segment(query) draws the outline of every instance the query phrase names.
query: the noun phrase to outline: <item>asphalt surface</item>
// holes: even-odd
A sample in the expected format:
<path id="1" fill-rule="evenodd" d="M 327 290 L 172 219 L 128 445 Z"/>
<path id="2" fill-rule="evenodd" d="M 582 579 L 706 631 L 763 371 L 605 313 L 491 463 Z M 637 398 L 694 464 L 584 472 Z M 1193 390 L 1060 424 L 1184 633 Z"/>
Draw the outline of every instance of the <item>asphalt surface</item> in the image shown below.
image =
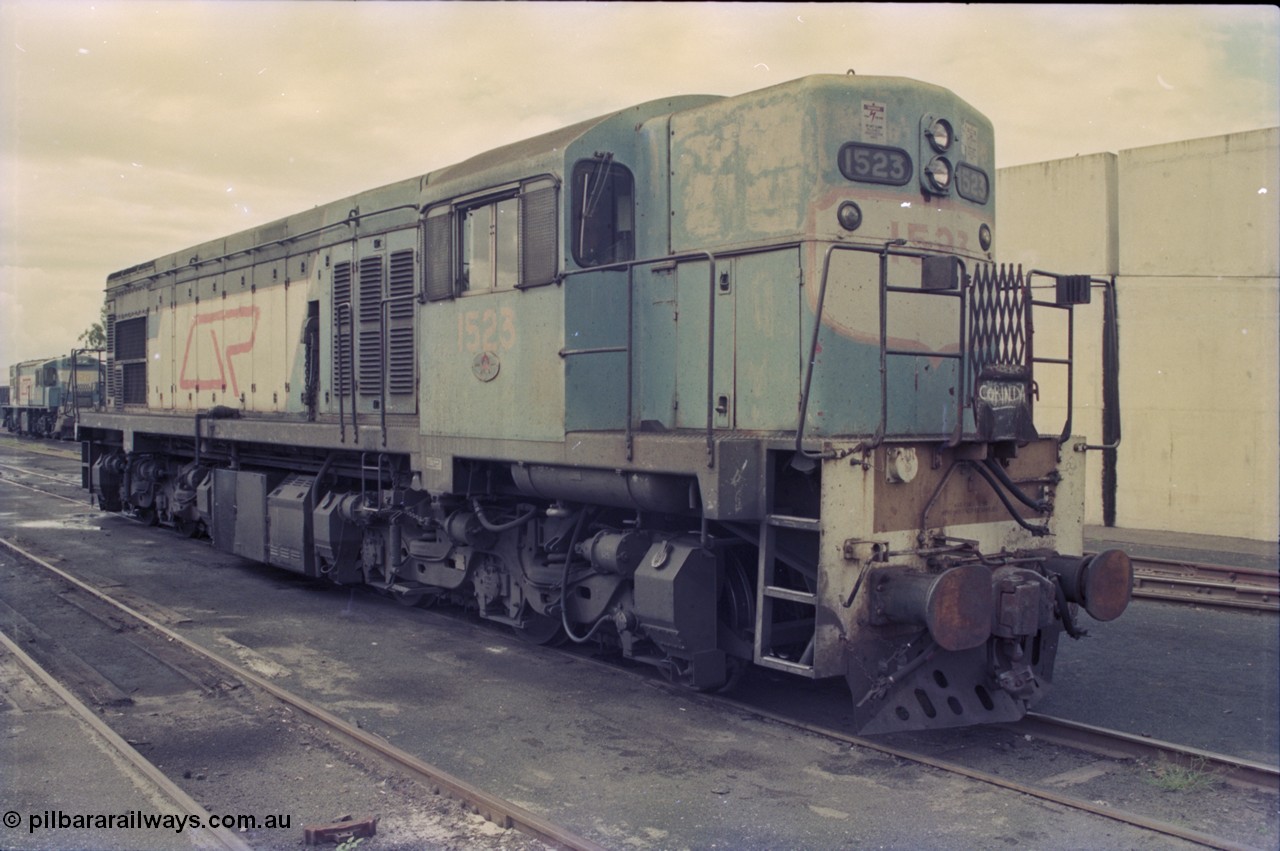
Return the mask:
<path id="1" fill-rule="evenodd" d="M 1274 765 L 1280 764 L 1278 733 L 1280 725 L 1280 636 L 1276 616 L 1194 608 L 1153 601 L 1137 601 L 1116 621 L 1090 626 L 1088 637 L 1060 646 L 1054 689 L 1035 711 Z"/>

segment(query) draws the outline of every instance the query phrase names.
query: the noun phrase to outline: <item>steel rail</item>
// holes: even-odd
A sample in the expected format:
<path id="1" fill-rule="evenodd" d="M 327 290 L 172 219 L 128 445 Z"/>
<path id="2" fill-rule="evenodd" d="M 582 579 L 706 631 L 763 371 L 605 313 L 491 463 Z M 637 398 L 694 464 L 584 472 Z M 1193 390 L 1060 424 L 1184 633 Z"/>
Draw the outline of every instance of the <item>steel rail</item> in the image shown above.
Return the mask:
<path id="1" fill-rule="evenodd" d="M 1280 792 L 1280 767 L 1274 766 L 1155 739 L 1036 713 L 1030 711 L 1023 719 L 1008 726 L 1018 732 L 1048 741 L 1119 759 L 1163 760 L 1185 766 L 1193 765 L 1199 770 L 1234 786 L 1276 794 Z"/>
<path id="2" fill-rule="evenodd" d="M 200 827 L 195 829 L 202 838 L 207 838 L 228 851 L 250 851 L 250 846 L 225 827 L 210 828 L 211 814 L 165 774 L 100 719 L 95 712 L 78 699 L 50 673 L 8 636 L 0 631 L 0 644 L 33 676 L 54 694 L 79 720 L 83 722 L 101 739 L 185 814 L 199 819 Z"/>
<path id="3" fill-rule="evenodd" d="M 1095 803 L 917 752 L 884 744 L 875 740 L 856 736 L 841 731 L 799 720 L 722 696 L 700 695 L 710 701 L 783 725 L 838 742 L 866 749 L 994 786 L 1006 790 L 1161 834 L 1223 851 L 1255 851 L 1252 846 L 1208 834 L 1177 824 L 1163 821 L 1140 814 L 1118 810 L 1102 803 Z M 675 692 L 681 687 L 663 682 L 659 686 Z M 1007 726 L 1020 731 L 1025 720 Z"/>
<path id="4" fill-rule="evenodd" d="M 0 432 L 0 448 L 9 448 L 49 456 L 79 460 L 79 442 L 67 441 L 51 441 L 41 438 L 23 438 L 7 432 Z M 64 449 L 60 444 L 71 443 L 77 448 L 74 450 Z M 50 443 L 54 445 L 45 445 Z"/>
<path id="5" fill-rule="evenodd" d="M 78 477 L 72 476 L 65 478 L 60 478 L 56 475 L 51 474 L 6 463 L 0 462 L 0 468 L 17 471 L 19 473 L 32 476 L 39 478 L 48 479 L 58 484 L 73 487 L 80 488 L 81 484 Z"/>
<path id="6" fill-rule="evenodd" d="M 1227 608 L 1255 610 L 1276 613 L 1280 612 L 1280 573 L 1271 570 L 1138 556 L 1131 556 L 1134 569 L 1133 597 Z"/>
<path id="7" fill-rule="evenodd" d="M 15 554 L 43 568 L 148 627 L 165 638 L 266 692 L 292 708 L 305 714 L 329 730 L 369 750 L 420 777 L 432 792 L 449 794 L 486 819 L 506 829 L 515 829 L 536 839 L 570 851 L 605 851 L 605 847 L 577 835 L 513 803 L 487 792 L 392 745 L 383 739 L 349 724 L 323 708 L 224 658 L 139 611 L 10 541 L 0 536 L 0 544 Z"/>
<path id="8" fill-rule="evenodd" d="M 83 507 L 89 504 L 81 500 L 68 497 L 26 483 L 20 482 L 8 477 L 0 476 L 0 484 L 5 484 L 34 492 L 43 495 L 48 496 L 68 502 Z"/>

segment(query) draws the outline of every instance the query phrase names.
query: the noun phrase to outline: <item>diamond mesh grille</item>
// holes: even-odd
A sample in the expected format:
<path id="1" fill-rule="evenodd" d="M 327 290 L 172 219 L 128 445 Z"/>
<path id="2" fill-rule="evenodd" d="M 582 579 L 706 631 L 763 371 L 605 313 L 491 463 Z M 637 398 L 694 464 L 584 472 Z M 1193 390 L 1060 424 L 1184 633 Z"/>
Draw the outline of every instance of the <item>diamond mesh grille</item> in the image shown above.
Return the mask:
<path id="1" fill-rule="evenodd" d="M 970 387 L 975 386 L 977 379 L 1002 377 L 1014 380 L 1027 380 L 1030 376 L 1030 317 L 1031 297 L 1028 279 L 1024 278 L 1021 266 L 1014 267 L 1001 264 L 976 266 L 971 285 L 969 325 Z"/>

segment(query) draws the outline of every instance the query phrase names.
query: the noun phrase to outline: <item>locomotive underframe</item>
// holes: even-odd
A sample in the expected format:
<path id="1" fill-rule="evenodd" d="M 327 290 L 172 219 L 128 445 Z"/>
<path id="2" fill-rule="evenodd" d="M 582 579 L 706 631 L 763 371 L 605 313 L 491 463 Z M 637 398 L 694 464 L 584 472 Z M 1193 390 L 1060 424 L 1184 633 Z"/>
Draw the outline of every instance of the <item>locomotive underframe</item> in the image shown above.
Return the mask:
<path id="1" fill-rule="evenodd" d="M 74 436 L 74 419 L 63 413 L 58 406 L 30 406 L 18 407 L 3 407 L 0 411 L 4 428 L 11 433 L 22 435 L 33 435 L 39 437 L 57 437 L 61 439 L 68 439 Z"/>
<path id="2" fill-rule="evenodd" d="M 125 510 L 188 535 L 208 533 L 217 548 L 306 575 L 374 586 L 409 603 L 447 599 L 538 642 L 599 639 L 691 686 L 725 687 L 749 662 L 809 678 L 847 677 L 855 702 L 855 725 L 866 733 L 1016 719 L 1049 687 L 1059 632 L 1072 631 L 1088 565 L 1080 555 L 1080 518 L 1066 507 L 1078 504 L 1084 457 L 1047 438 L 1017 450 L 985 443 L 947 447 L 943 441 L 813 443 L 808 454 L 826 454 L 820 464 L 796 453 L 791 435 L 742 435 L 716 440 L 710 464 L 702 434 L 632 434 L 585 433 L 555 444 L 425 438 L 400 420 L 336 440 L 336 424 L 209 418 L 202 420 L 198 445 L 189 420 L 168 415 L 94 413 L 84 417 L 84 478 L 106 510 Z M 1019 502 L 1015 521 L 980 466 L 999 465 L 1036 510 Z M 1030 545 L 1025 525 L 1044 530 Z"/>

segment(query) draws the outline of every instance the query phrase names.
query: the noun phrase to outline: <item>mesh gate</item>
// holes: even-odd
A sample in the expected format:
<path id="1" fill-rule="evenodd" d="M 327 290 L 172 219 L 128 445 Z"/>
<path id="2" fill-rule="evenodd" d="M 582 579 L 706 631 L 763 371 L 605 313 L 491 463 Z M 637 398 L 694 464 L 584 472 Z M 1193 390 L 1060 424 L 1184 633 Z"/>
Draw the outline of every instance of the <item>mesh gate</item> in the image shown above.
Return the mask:
<path id="1" fill-rule="evenodd" d="M 1029 378 L 1031 361 L 1030 332 L 1031 293 L 1028 280 L 1024 278 L 1021 267 L 985 265 L 976 266 L 970 285 L 969 347 L 971 370 L 971 388 L 981 376 L 997 374 Z"/>
<path id="2" fill-rule="evenodd" d="M 1021 266 L 983 264 L 976 267 L 968 285 L 969 316 L 968 347 L 969 373 L 967 377 L 971 390 L 977 437 L 983 440 L 1032 439 L 1036 436 L 1031 414 L 1032 372 L 1031 318 L 1032 300 L 1029 277 L 1024 276 Z"/>

